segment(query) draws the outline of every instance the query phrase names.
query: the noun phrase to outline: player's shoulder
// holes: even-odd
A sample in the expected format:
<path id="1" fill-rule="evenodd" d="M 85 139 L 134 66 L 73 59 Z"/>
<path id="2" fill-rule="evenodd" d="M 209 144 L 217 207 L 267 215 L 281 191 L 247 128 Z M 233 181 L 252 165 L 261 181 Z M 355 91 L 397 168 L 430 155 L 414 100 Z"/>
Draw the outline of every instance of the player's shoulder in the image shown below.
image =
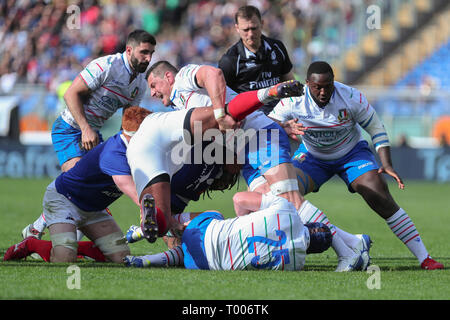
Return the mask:
<path id="1" fill-rule="evenodd" d="M 99 57 L 91 61 L 91 64 L 98 64 L 104 68 L 110 68 L 114 66 L 119 66 L 124 65 L 122 53 L 115 53 L 117 54 L 108 55 Z"/>
<path id="2" fill-rule="evenodd" d="M 301 106 L 304 105 L 305 101 L 305 97 L 303 94 L 302 96 L 285 98 L 281 99 L 277 104 L 276 107 L 281 108 L 285 108 L 296 109 L 296 108 Z"/>
<path id="3" fill-rule="evenodd" d="M 358 105 L 362 103 L 365 98 L 362 93 L 361 91 L 360 91 L 356 88 L 342 83 L 335 80 L 334 84 L 335 88 L 338 92 L 339 96 L 345 101 L 349 102 L 349 103 Z"/>
<path id="4" fill-rule="evenodd" d="M 176 76 L 177 79 L 182 79 L 188 77 L 190 77 L 197 72 L 201 65 L 195 64 L 188 64 L 184 66 L 183 66 L 178 72 Z"/>

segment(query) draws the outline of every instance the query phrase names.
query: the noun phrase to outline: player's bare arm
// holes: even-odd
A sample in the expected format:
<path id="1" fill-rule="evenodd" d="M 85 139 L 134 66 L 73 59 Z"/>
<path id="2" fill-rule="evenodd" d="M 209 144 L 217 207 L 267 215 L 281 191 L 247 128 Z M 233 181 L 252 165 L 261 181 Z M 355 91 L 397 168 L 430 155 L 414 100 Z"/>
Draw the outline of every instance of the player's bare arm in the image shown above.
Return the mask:
<path id="1" fill-rule="evenodd" d="M 199 69 L 196 74 L 197 85 L 206 89 L 211 100 L 214 111 L 214 115 L 219 125 L 219 129 L 223 131 L 227 129 L 234 129 L 237 127 L 237 123 L 231 116 L 227 115 L 225 111 L 226 89 L 226 84 L 225 79 L 223 73 L 221 69 L 210 66 L 203 65 Z"/>
<path id="2" fill-rule="evenodd" d="M 121 191 L 126 195 L 131 198 L 131 199 L 136 205 L 140 206 L 135 184 L 133 179 L 131 175 L 113 175 L 112 178 L 114 182 L 119 189 Z"/>
<path id="3" fill-rule="evenodd" d="M 82 146 L 85 150 L 89 150 L 96 146 L 99 142 L 99 138 L 97 133 L 92 129 L 87 120 L 83 105 L 83 99 L 89 95 L 90 91 L 84 82 L 79 76 L 73 82 L 64 95 L 64 99 L 69 110 L 73 116 L 80 129 L 82 133 L 82 138 L 81 142 Z"/>
<path id="4" fill-rule="evenodd" d="M 379 169 L 378 172 L 379 174 L 384 173 L 388 174 L 396 180 L 398 184 L 399 189 L 404 189 L 404 184 L 401 178 L 394 169 L 392 164 L 391 157 L 390 147 L 388 146 L 384 146 L 386 147 L 380 147 L 378 150 L 378 154 L 382 165 Z"/>

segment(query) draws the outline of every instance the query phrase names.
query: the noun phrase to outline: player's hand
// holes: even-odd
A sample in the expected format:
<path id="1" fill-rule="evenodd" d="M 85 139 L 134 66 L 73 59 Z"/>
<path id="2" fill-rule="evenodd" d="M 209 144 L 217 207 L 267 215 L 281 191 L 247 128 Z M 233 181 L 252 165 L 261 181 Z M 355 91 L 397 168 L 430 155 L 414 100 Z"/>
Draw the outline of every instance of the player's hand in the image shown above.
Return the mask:
<path id="1" fill-rule="evenodd" d="M 240 122 L 235 120 L 234 118 L 227 114 L 222 117 L 217 119 L 216 119 L 218 123 L 219 127 L 219 130 L 224 133 L 228 130 L 230 129 L 234 130 L 240 127 Z"/>
<path id="2" fill-rule="evenodd" d="M 290 138 L 296 141 L 299 141 L 297 135 L 304 135 L 304 131 L 306 130 L 306 126 L 305 128 L 302 123 L 298 123 L 298 119 L 296 117 L 295 119 L 289 120 L 282 123 L 281 124 L 281 125 L 286 132 Z"/>
<path id="3" fill-rule="evenodd" d="M 399 189 L 403 190 L 405 186 L 401 178 L 391 166 L 387 166 L 385 167 L 380 167 L 378 171 L 379 174 L 385 173 L 389 175 L 395 179 L 397 181 Z"/>
<path id="4" fill-rule="evenodd" d="M 90 150 L 96 146 L 99 142 L 99 137 L 96 131 L 94 131 L 90 126 L 81 131 L 83 132 L 82 133 L 81 146 L 86 151 Z"/>

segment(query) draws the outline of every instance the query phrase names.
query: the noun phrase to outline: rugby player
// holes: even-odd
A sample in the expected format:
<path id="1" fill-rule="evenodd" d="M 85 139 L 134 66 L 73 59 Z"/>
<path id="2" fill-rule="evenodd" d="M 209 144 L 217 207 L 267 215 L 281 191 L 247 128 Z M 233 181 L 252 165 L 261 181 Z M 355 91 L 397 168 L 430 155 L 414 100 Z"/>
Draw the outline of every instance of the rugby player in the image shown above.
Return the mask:
<path id="1" fill-rule="evenodd" d="M 245 216 L 225 220 L 219 211 L 208 211 L 198 214 L 192 214 L 193 219 L 186 222 L 187 226 L 182 235 L 181 245 L 159 254 L 140 256 L 128 256 L 123 259 L 126 266 L 142 267 L 183 266 L 188 269 L 219 270 L 229 270 L 264 269 L 293 271 L 303 270 L 306 254 L 323 252 L 331 246 L 331 233 L 328 227 L 321 223 L 303 224 L 294 205 L 285 199 L 280 197 L 252 192 L 255 198 L 253 212 Z"/>
<path id="2" fill-rule="evenodd" d="M 391 159 L 389 139 L 383 124 L 374 109 L 363 94 L 356 89 L 334 80 L 334 74 L 330 65 L 323 61 L 312 62 L 307 71 L 305 96 L 281 100 L 269 115 L 273 119 L 283 122 L 292 119 L 301 121 L 304 129 L 303 143 L 294 157 L 294 165 L 298 170 L 299 191 L 303 194 L 319 191 L 320 187 L 332 177 L 337 174 L 346 184 L 350 192 L 360 194 L 372 210 L 384 219 L 390 229 L 408 248 L 415 256 L 423 269 L 443 269 L 443 265 L 431 258 L 411 218 L 393 199 L 382 173 L 385 173 L 395 179 L 399 188 L 404 190 L 404 183 L 393 167 Z M 378 166 L 375 156 L 369 148 L 367 141 L 362 137 L 360 128 L 364 129 L 370 136 L 374 147 L 381 161 L 381 167 Z M 353 235 L 347 234 L 348 241 L 358 241 Z M 307 222 L 313 217 L 305 217 L 303 221 Z"/>

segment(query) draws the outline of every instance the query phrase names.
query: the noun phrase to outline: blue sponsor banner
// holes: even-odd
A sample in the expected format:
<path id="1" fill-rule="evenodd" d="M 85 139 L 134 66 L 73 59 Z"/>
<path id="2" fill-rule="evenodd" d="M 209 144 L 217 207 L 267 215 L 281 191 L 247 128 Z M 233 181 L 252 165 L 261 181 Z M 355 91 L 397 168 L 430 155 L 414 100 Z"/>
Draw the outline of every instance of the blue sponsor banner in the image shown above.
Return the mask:
<path id="1" fill-rule="evenodd" d="M 0 178 L 4 177 L 15 178 L 39 178 L 50 177 L 54 178 L 61 173 L 57 157 L 52 145 L 22 145 L 18 143 L 0 143 Z"/>
<path id="2" fill-rule="evenodd" d="M 0 178 L 4 177 L 15 178 L 38 178 L 49 177 L 54 178 L 61 173 L 57 158 L 52 145 L 22 145 L 16 142 L 10 143 L 4 143 L 0 142 Z M 424 180 L 442 182 L 450 182 L 450 148 L 430 148 L 420 149 L 404 147 L 391 147 L 392 161 L 395 169 L 403 179 Z"/>
<path id="3" fill-rule="evenodd" d="M 392 160 L 394 168 L 403 179 L 408 179 L 423 180 L 443 182 L 450 182 L 450 147 L 436 148 L 426 148 L 420 149 L 405 147 L 391 148 L 392 154 Z"/>

